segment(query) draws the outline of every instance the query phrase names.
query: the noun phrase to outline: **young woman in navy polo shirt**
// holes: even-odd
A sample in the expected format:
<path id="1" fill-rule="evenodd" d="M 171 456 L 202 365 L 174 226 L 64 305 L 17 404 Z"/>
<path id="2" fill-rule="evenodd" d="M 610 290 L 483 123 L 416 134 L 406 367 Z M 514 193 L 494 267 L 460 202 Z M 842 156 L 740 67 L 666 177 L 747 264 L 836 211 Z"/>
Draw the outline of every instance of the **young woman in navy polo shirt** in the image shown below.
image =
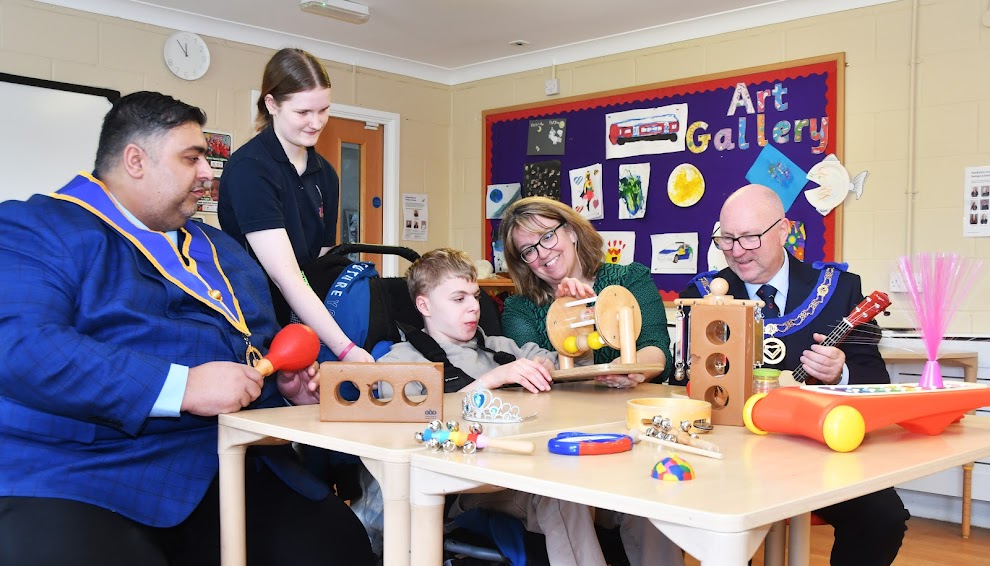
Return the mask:
<path id="1" fill-rule="evenodd" d="M 280 294 L 299 319 L 314 329 L 324 343 L 342 360 L 350 362 L 374 361 L 371 355 L 347 337 L 303 277 L 300 267 L 318 258 L 335 244 L 339 194 L 339 178 L 333 167 L 313 149 L 329 117 L 331 83 L 325 67 L 312 55 L 299 49 L 286 48 L 276 53 L 266 65 L 258 104 L 257 135 L 233 153 L 222 174 L 218 216 L 222 229 L 241 243 L 260 263 L 272 283 L 272 294 Z"/>

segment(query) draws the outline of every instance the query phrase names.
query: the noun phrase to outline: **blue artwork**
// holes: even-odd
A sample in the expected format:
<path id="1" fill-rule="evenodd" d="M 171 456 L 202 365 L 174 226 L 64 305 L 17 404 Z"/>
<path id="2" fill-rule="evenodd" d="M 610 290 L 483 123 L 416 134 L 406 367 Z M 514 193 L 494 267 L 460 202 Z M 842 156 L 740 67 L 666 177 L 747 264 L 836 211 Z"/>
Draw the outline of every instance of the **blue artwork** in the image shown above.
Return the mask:
<path id="1" fill-rule="evenodd" d="M 781 199 L 786 213 L 790 209 L 795 200 L 807 182 L 807 173 L 771 144 L 766 144 L 745 176 L 750 183 L 767 186 L 777 192 Z"/>

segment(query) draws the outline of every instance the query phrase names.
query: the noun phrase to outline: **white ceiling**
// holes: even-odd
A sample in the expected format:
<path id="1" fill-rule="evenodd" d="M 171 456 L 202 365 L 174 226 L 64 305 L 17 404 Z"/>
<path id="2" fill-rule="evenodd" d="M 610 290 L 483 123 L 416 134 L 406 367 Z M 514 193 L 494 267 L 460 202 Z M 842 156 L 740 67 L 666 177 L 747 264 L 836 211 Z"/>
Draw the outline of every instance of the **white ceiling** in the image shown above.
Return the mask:
<path id="1" fill-rule="evenodd" d="M 806 17 L 888 2 L 895 0 L 358 0 L 369 7 L 371 16 L 367 24 L 352 24 L 300 11 L 299 0 L 39 0 L 45 3 L 271 48 L 294 46 L 304 48 L 325 59 L 391 72 L 450 85 L 638 49 Z M 509 44 L 517 39 L 529 42 L 520 48 Z"/>

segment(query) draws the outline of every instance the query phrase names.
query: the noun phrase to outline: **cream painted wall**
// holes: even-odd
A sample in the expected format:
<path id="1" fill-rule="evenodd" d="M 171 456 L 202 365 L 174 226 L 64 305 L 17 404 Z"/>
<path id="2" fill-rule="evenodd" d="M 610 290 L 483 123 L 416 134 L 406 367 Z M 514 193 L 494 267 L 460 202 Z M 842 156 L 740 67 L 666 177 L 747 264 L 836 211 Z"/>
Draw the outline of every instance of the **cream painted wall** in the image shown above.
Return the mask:
<path id="1" fill-rule="evenodd" d="M 916 105 L 909 109 L 912 0 L 899 2 L 558 66 L 562 97 L 738 69 L 842 51 L 847 57 L 845 162 L 850 171 L 870 170 L 864 198 L 846 205 L 843 258 L 864 277 L 864 290 L 886 290 L 893 259 L 909 251 L 950 251 L 990 260 L 990 238 L 961 238 L 963 167 L 990 164 L 990 29 L 981 25 L 986 0 L 919 0 Z M 146 89 L 163 91 L 207 110 L 212 128 L 233 132 L 236 146 L 251 136 L 249 94 L 258 84 L 271 50 L 205 36 L 214 60 L 206 77 L 192 83 L 172 77 L 161 61 L 162 43 L 173 30 L 70 10 L 26 0 L 0 0 L 0 72 L 115 89 L 125 93 Z M 445 244 L 464 249 L 476 258 L 482 254 L 481 213 L 482 202 L 481 111 L 543 100 L 543 81 L 550 77 L 550 68 L 451 87 L 327 61 L 335 102 L 397 113 L 402 115 L 400 191 L 429 194 L 432 216 L 429 242 L 407 244 L 422 252 Z M 990 334 L 990 277 L 985 276 L 955 318 L 950 331 Z M 909 164 L 908 120 L 913 109 L 917 114 L 914 214 L 907 215 Z M 894 316 L 882 322 L 887 326 L 909 324 L 903 312 L 907 296 L 894 294 Z M 913 250 L 906 250 L 908 225 L 912 227 Z"/>
<path id="2" fill-rule="evenodd" d="M 26 0 L 0 0 L 0 72 L 117 90 L 124 94 L 141 90 L 158 90 L 206 110 L 209 128 L 233 133 L 235 148 L 254 135 L 250 121 L 250 91 L 259 89 L 263 69 L 274 50 L 204 36 L 213 58 L 209 72 L 199 80 L 191 82 L 175 78 L 164 65 L 162 55 L 163 42 L 174 30 L 57 7 Z M 450 228 L 448 223 L 450 171 L 450 118 L 451 92 L 449 86 L 325 61 L 333 83 L 332 102 L 401 114 L 400 192 L 430 193 L 431 225 L 428 242 L 399 242 L 422 252 L 447 244 Z M 38 191 L 49 191 L 54 187 L 38 187 Z M 67 170 L 66 179 L 75 173 Z"/>
<path id="3" fill-rule="evenodd" d="M 918 12 L 916 176 L 913 216 L 908 217 L 909 142 L 908 137 L 911 49 L 912 0 L 898 2 L 565 65 L 556 67 L 563 97 L 739 69 L 838 52 L 846 53 L 845 164 L 852 173 L 869 169 L 870 175 L 861 201 L 848 200 L 845 209 L 843 260 L 863 276 L 864 291 L 887 290 L 896 256 L 919 251 L 953 251 L 969 257 L 990 259 L 990 238 L 962 238 L 963 167 L 990 165 L 990 29 L 981 24 L 986 0 L 921 0 Z M 474 255 L 480 254 L 483 241 L 480 224 L 483 190 L 481 154 L 481 111 L 550 99 L 543 94 L 543 81 L 551 77 L 551 68 L 453 86 L 451 199 L 476 214 L 451 215 L 452 243 Z M 954 319 L 949 332 L 989 334 L 990 328 L 990 266 Z M 906 294 L 892 294 L 892 316 L 881 321 L 885 327 L 911 325 L 904 311 L 910 304 Z M 906 230 L 910 224 L 914 249 L 907 250 Z"/>

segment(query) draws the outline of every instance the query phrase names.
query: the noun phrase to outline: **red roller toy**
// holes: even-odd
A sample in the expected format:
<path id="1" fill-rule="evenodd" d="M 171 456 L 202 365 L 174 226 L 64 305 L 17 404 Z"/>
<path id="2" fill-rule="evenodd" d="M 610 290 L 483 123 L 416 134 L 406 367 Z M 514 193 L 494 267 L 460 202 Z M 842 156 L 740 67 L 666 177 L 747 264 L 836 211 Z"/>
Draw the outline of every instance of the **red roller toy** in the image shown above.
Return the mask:
<path id="1" fill-rule="evenodd" d="M 286 326 L 275 335 L 267 355 L 253 365 L 264 377 L 280 370 L 293 371 L 299 371 L 308 367 L 316 361 L 320 348 L 320 341 L 316 333 L 309 327 L 303 324 L 294 323 Z"/>
<path id="2" fill-rule="evenodd" d="M 951 424 L 961 419 L 966 412 L 990 404 L 990 388 L 980 384 L 953 382 L 945 384 L 945 388 L 936 390 L 924 389 L 915 384 L 899 384 L 812 386 L 792 387 L 775 389 L 766 394 L 756 394 L 748 399 L 743 410 L 744 423 L 750 431 L 759 434 L 774 432 L 801 435 L 824 443 L 837 452 L 848 452 L 858 448 L 866 433 L 894 423 L 911 432 L 929 435 L 938 435 Z"/>

